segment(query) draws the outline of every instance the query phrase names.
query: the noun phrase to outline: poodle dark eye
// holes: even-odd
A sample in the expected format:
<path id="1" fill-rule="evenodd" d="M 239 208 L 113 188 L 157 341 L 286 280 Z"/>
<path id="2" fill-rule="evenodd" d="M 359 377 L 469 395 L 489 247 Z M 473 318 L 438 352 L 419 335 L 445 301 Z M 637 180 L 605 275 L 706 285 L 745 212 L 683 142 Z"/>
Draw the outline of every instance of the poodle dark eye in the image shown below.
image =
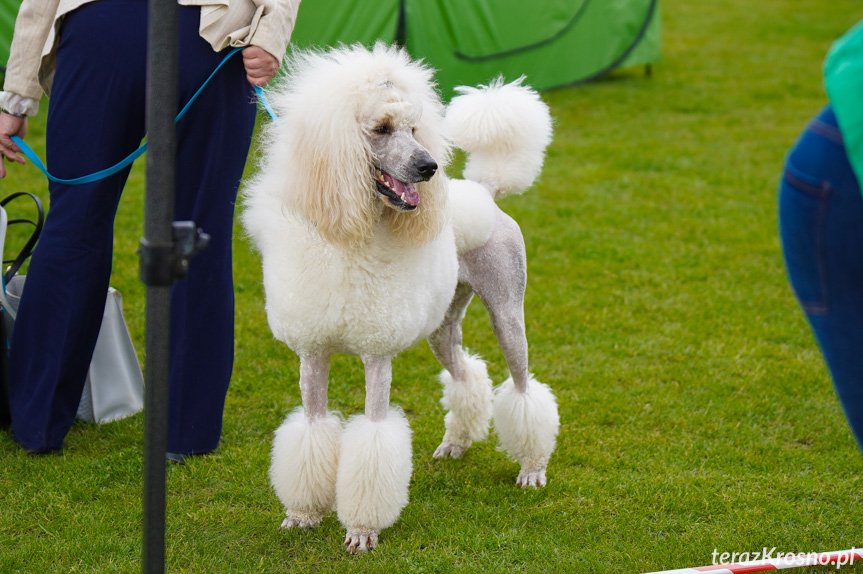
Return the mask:
<path id="1" fill-rule="evenodd" d="M 373 131 L 378 134 L 382 134 L 383 135 L 391 133 L 392 129 L 389 125 L 381 125 L 376 127 L 375 127 Z"/>
<path id="2" fill-rule="evenodd" d="M 417 127 L 412 127 L 411 130 L 412 135 L 415 135 L 417 131 Z"/>

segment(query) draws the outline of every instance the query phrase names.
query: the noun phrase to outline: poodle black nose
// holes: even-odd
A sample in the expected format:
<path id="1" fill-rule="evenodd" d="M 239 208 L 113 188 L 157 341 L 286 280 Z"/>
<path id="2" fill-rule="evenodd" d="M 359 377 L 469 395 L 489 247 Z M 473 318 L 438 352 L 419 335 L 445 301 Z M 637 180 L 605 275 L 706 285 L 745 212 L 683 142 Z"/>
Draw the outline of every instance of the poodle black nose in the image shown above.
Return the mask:
<path id="1" fill-rule="evenodd" d="M 434 159 L 430 155 L 417 160 L 415 167 L 420 175 L 427 181 L 436 173 L 438 166 Z"/>

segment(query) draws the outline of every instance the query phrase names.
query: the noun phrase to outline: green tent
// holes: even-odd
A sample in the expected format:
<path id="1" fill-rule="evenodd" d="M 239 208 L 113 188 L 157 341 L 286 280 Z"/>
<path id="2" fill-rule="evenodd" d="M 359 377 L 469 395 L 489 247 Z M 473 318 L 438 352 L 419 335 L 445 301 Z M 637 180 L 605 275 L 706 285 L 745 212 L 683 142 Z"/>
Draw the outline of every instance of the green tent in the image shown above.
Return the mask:
<path id="1" fill-rule="evenodd" d="M 529 84 L 539 89 L 549 89 L 591 80 L 617 67 L 650 64 L 660 57 L 660 22 L 658 0 L 510 0 L 354 0 L 303 0 L 292 42 L 298 47 L 334 45 L 339 42 L 371 44 L 377 39 L 402 42 L 414 57 L 422 58 L 438 71 L 437 79 L 446 97 L 454 85 L 486 83 L 502 73 L 509 81 L 526 74 Z"/>
<path id="2" fill-rule="evenodd" d="M 455 85 L 487 83 L 499 74 L 510 80 L 526 74 L 529 84 L 539 89 L 550 89 L 590 80 L 618 67 L 649 64 L 658 60 L 660 53 L 660 24 L 658 0 L 501 0 L 305 0 L 301 3 L 297 26 L 291 42 L 298 47 L 359 43 L 370 45 L 378 39 L 403 43 L 414 57 L 422 58 L 438 71 L 437 77 L 444 95 L 449 97 Z M 0 62 L 6 62 L 19 0 L 0 0 Z"/>

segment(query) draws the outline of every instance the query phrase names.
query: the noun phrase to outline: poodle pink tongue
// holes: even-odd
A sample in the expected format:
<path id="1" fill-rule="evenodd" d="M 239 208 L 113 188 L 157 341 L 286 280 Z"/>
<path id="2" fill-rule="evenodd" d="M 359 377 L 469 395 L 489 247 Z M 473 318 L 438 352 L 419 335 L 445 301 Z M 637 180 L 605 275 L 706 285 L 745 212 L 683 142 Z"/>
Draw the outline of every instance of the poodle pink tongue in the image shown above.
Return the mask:
<path id="1" fill-rule="evenodd" d="M 413 206 L 417 206 L 420 201 L 420 195 L 410 183 L 401 182 L 387 173 L 382 172 L 382 176 L 385 183 L 393 192 L 407 204 Z"/>

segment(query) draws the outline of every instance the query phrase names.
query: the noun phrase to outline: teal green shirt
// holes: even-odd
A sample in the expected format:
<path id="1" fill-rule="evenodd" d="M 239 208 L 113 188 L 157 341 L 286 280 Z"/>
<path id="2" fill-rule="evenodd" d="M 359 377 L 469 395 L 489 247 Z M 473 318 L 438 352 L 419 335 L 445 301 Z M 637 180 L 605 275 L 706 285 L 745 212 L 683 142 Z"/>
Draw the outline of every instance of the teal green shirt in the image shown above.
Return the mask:
<path id="1" fill-rule="evenodd" d="M 861 21 L 832 45 L 826 57 L 824 68 L 824 81 L 826 90 L 840 129 L 850 163 L 856 174 L 859 182 L 863 183 L 863 21 Z"/>

